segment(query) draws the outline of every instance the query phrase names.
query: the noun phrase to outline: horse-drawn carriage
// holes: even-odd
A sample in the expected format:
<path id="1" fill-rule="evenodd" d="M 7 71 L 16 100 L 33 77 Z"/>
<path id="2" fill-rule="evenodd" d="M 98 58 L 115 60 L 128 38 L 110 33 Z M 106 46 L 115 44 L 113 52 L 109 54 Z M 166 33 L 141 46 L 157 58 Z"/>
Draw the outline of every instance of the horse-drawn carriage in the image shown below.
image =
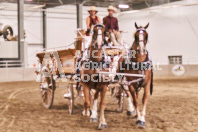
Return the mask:
<path id="1" fill-rule="evenodd" d="M 131 50 L 135 51 L 134 58 L 131 58 L 129 52 L 124 46 L 123 41 L 121 46 L 117 47 L 112 46 L 111 42 L 106 37 L 106 31 L 104 26 L 100 24 L 96 24 L 93 29 L 93 35 L 89 37 L 85 35 L 85 31 L 79 29 L 76 31 L 77 35 L 76 42 L 74 43 L 75 47 L 74 49 L 65 48 L 44 50 L 41 52 L 37 53 L 37 57 L 39 58 L 40 70 L 36 72 L 39 76 L 42 101 L 45 108 L 51 108 L 53 102 L 55 89 L 57 88 L 56 83 L 61 78 L 62 82 L 65 82 L 66 86 L 69 92 L 65 97 L 69 102 L 69 113 L 72 114 L 74 107 L 74 102 L 75 98 L 79 96 L 83 96 L 82 91 L 83 89 L 84 97 L 84 111 L 81 113 L 86 116 L 90 116 L 90 121 L 97 121 L 97 105 L 98 93 L 100 92 L 101 97 L 100 108 L 100 118 L 99 129 L 106 128 L 107 125 L 105 121 L 104 114 L 104 102 L 105 94 L 108 88 L 112 91 L 112 95 L 116 96 L 118 103 L 118 112 L 122 112 L 124 105 L 124 97 L 126 96 L 125 92 L 128 88 L 130 92 L 127 93 L 130 109 L 133 115 L 137 115 L 137 124 L 141 127 L 145 127 L 145 116 L 147 96 L 148 91 L 152 92 L 152 63 L 149 57 L 146 47 L 148 36 L 146 29 L 148 25 L 144 27 L 139 27 L 135 24 L 137 30 L 134 36 L 135 38 L 134 42 L 131 48 Z M 141 87 L 144 87 L 143 106 L 142 112 L 138 111 L 137 96 L 138 92 Z M 86 74 L 90 76 L 95 80 L 84 81 L 82 76 Z M 94 88 L 96 90 L 94 97 L 94 101 L 91 99 L 90 90 Z M 85 65 L 86 61 L 89 64 L 97 64 L 97 66 L 92 65 L 88 70 Z M 130 99 L 129 94 L 131 94 L 133 98 L 135 109 L 134 109 Z M 93 106 L 92 111 L 90 109 L 90 102 Z M 123 71 L 123 67 L 119 67 L 122 63 L 125 69 Z M 106 76 L 108 76 L 107 82 L 105 80 Z M 100 56 L 101 52 L 103 56 Z M 98 58 L 94 58 L 95 55 Z M 117 76 L 118 80 L 115 79 Z M 102 75 L 102 79 L 100 78 Z"/>
<path id="2" fill-rule="evenodd" d="M 84 96 L 82 92 L 82 88 L 83 89 L 81 85 L 77 84 L 78 80 L 77 79 L 78 76 L 76 72 L 77 70 L 77 66 L 76 64 L 78 60 L 82 58 L 81 52 L 88 48 L 87 44 L 91 42 L 91 36 L 85 36 L 85 31 L 77 28 L 76 32 L 77 36 L 76 41 L 72 44 L 74 44 L 75 49 L 71 49 L 66 47 L 63 47 L 51 49 L 45 49 L 37 53 L 36 55 L 39 59 L 39 63 L 40 67 L 38 71 L 36 71 L 37 77 L 37 81 L 41 82 L 40 83 L 40 88 L 42 100 L 42 103 L 45 108 L 51 108 L 53 103 L 55 89 L 59 87 L 55 84 L 61 81 L 64 82 L 64 87 L 67 88 L 68 93 L 64 96 L 67 100 L 68 98 L 69 109 L 69 113 L 73 115 L 75 97 L 76 98 L 79 96 Z M 111 91 L 111 95 L 116 98 L 118 102 L 118 106 L 117 110 L 118 112 L 122 112 L 123 111 L 124 103 L 124 90 L 121 90 L 120 85 L 116 84 L 114 84 L 109 85 L 108 90 Z M 105 49 L 106 54 L 110 57 L 112 55 L 114 56 L 123 53 L 123 50 L 121 50 L 117 47 L 112 46 L 110 47 L 106 47 L 106 51 Z M 115 69 L 113 74 L 113 72 L 112 71 L 112 76 L 115 72 Z"/>

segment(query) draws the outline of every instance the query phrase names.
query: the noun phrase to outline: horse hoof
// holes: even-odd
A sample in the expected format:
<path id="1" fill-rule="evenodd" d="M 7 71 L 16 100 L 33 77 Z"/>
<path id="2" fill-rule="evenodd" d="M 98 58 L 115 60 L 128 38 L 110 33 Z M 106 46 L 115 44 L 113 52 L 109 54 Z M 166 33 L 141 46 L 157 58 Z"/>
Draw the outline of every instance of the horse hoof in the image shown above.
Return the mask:
<path id="1" fill-rule="evenodd" d="M 107 128 L 107 124 L 102 124 L 100 123 L 98 127 L 99 130 L 102 130 L 103 128 Z"/>
<path id="2" fill-rule="evenodd" d="M 131 116 L 135 117 L 136 113 L 136 111 L 134 110 L 132 111 L 127 111 L 127 115 L 130 116 Z"/>
<path id="3" fill-rule="evenodd" d="M 97 122 L 98 118 L 97 120 L 97 116 L 96 118 L 90 118 L 90 122 Z"/>
<path id="4" fill-rule="evenodd" d="M 139 128 L 145 128 L 145 122 L 139 120 L 135 122 L 137 123 L 135 124 L 137 124 Z"/>

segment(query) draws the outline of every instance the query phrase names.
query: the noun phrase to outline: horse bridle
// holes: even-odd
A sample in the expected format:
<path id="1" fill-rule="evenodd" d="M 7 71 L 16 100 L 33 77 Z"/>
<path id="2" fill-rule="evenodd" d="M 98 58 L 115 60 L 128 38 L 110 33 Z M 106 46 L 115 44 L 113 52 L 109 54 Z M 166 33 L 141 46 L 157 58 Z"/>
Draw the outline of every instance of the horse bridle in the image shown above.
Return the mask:
<path id="1" fill-rule="evenodd" d="M 144 32 L 146 32 L 146 29 L 144 28 L 140 28 L 136 30 L 136 34 L 138 31 L 141 36 L 142 34 L 143 36 Z M 136 46 L 140 45 L 138 44 L 142 42 L 145 44 L 147 44 L 147 36 L 146 38 L 146 43 L 144 39 L 140 40 L 136 41 L 138 40 L 135 40 Z M 137 51 L 138 52 L 140 52 L 138 48 Z M 147 50 L 145 50 L 145 53 L 147 53 Z"/>
<path id="2" fill-rule="evenodd" d="M 136 34 L 139 30 L 140 33 L 138 33 L 143 35 L 145 30 L 146 33 L 146 29 L 142 28 L 140 28 L 136 30 Z M 144 40 L 140 40 L 138 41 L 134 40 L 136 41 L 136 45 L 138 46 L 140 42 L 144 42 Z M 146 39 L 146 43 L 144 44 L 147 44 L 147 37 Z"/>
<path id="3" fill-rule="evenodd" d="M 92 33 L 93 31 L 93 30 L 97 25 L 97 27 L 100 31 L 104 26 L 105 28 L 105 26 L 101 24 L 97 24 L 93 26 Z M 95 49 L 97 47 L 98 48 L 97 40 L 98 39 L 93 37 L 94 43 L 90 46 L 94 46 Z M 104 45 L 108 45 L 107 44 L 105 37 L 104 37 L 102 42 L 101 49 Z M 97 36 L 103 35 L 102 32 L 101 34 L 97 34 Z M 106 31 L 105 29 L 104 36 L 105 36 L 106 35 Z"/>

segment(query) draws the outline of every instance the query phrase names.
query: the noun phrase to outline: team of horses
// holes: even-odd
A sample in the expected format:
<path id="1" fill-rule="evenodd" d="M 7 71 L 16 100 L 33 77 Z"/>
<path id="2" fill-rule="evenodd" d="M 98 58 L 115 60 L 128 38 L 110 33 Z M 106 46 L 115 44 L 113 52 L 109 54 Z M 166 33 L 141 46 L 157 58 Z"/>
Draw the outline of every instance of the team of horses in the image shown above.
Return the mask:
<path id="1" fill-rule="evenodd" d="M 119 61 L 118 59 L 117 73 L 130 74 L 140 74 L 144 76 L 143 78 L 136 77 L 130 76 L 125 76 L 127 77 L 122 76 L 121 81 L 119 77 L 120 83 L 124 78 L 128 83 L 124 86 L 129 88 L 125 89 L 127 94 L 128 100 L 128 113 L 133 116 L 137 118 L 136 124 L 143 129 L 145 126 L 145 120 L 147 100 L 148 92 L 152 93 L 152 75 L 153 77 L 152 68 L 152 63 L 149 57 L 148 52 L 146 49 L 146 45 L 148 41 L 148 34 L 146 30 L 149 25 L 148 23 L 145 27 L 139 26 L 135 23 L 136 31 L 134 35 L 134 42 L 129 50 L 134 51 L 132 56 L 130 56 L 127 58 L 124 56 L 120 56 Z M 99 94 L 101 99 L 99 105 L 100 109 L 99 120 L 99 124 L 98 129 L 107 128 L 107 125 L 104 114 L 105 106 L 105 96 L 109 82 L 104 79 L 106 78 L 100 78 L 100 73 L 98 72 L 104 71 L 108 72 L 107 68 L 109 64 L 105 62 L 104 56 L 100 56 L 104 53 L 103 47 L 107 45 L 106 34 L 106 29 L 102 24 L 98 24 L 93 27 L 92 40 L 88 49 L 89 51 L 89 59 L 81 64 L 80 72 L 81 76 L 81 82 L 80 82 L 83 87 L 84 97 L 84 111 L 81 113 L 85 116 L 90 116 L 90 122 L 97 122 L 98 119 L 97 108 Z M 141 88 L 144 88 L 144 92 L 142 101 L 143 105 L 142 111 L 139 110 L 138 103 L 138 93 Z M 97 64 L 102 63 L 102 66 L 98 65 L 97 69 L 92 67 L 87 70 L 85 63 L 93 63 Z M 96 91 L 94 96 L 94 100 L 92 102 L 90 91 L 91 89 L 95 89 Z M 134 83 L 130 83 L 135 80 L 139 80 Z M 130 96 L 131 96 L 133 101 L 132 102 Z M 82 81 L 87 80 L 89 81 Z"/>

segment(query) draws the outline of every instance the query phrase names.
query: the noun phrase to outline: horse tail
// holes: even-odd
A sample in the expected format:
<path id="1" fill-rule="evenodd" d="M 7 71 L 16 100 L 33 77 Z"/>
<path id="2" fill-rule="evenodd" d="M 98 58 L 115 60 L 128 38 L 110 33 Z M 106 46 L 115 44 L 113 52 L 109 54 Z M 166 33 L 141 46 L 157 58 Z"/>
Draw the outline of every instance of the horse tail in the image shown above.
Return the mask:
<path id="1" fill-rule="evenodd" d="M 151 78 L 150 91 L 150 95 L 152 95 L 153 89 L 153 69 L 151 69 Z"/>

